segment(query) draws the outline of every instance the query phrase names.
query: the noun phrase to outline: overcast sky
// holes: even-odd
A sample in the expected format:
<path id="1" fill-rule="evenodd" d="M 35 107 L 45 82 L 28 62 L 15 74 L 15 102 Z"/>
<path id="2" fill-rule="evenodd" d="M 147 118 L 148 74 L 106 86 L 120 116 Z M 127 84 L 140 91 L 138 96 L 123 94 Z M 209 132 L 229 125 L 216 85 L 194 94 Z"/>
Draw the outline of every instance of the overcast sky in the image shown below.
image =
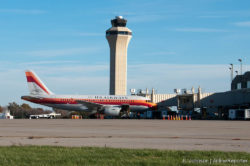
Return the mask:
<path id="1" fill-rule="evenodd" d="M 133 36 L 128 48 L 128 89 L 133 88 L 139 89 L 154 88 L 160 93 L 173 93 L 173 88 L 188 88 L 201 86 L 203 90 L 207 92 L 225 91 L 230 89 L 230 72 L 228 68 L 230 63 L 235 63 L 235 69 L 239 71 L 239 58 L 243 59 L 243 71 L 250 70 L 250 0 L 180 0 L 176 1 L 170 0 L 107 0 L 103 1 L 65 0 L 10 0 L 6 1 L 1 0 L 0 11 L 0 105 L 6 105 L 10 102 L 22 103 L 20 96 L 29 94 L 24 73 L 25 69 L 32 69 L 37 73 L 50 90 L 57 94 L 102 94 L 107 95 L 109 91 L 109 46 L 105 36 L 105 31 L 111 27 L 110 20 L 116 16 L 121 15 L 128 20 L 127 27 L 132 30 Z"/>

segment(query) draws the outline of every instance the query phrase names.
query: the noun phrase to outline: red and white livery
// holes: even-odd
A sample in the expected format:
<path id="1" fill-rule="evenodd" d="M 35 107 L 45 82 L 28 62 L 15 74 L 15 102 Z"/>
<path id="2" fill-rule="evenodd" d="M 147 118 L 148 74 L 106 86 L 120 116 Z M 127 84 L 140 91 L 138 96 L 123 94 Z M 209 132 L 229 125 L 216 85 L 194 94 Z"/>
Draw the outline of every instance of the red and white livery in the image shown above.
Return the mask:
<path id="1" fill-rule="evenodd" d="M 97 113 L 103 113 L 107 115 L 114 116 L 119 116 L 122 110 L 129 108 L 130 111 L 134 111 L 139 112 L 148 110 L 149 108 L 156 109 L 156 104 L 149 102 L 149 98 L 138 96 L 128 96 L 106 95 L 57 95 L 50 91 L 45 85 L 33 71 L 29 70 L 25 72 L 28 84 L 30 95 L 21 97 L 22 99 L 30 102 L 47 106 L 54 108 L 75 111 L 85 111 L 91 114 Z"/>

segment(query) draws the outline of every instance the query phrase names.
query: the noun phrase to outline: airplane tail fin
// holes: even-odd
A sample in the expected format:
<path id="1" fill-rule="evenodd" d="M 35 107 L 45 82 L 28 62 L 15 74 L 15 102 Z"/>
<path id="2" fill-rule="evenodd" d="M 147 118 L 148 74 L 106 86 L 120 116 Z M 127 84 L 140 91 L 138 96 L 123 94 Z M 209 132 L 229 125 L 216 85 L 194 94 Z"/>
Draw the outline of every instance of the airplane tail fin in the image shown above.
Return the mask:
<path id="1" fill-rule="evenodd" d="M 29 70 L 25 71 L 25 72 L 28 84 L 28 87 L 31 95 L 51 95 L 53 94 L 45 85 L 33 71 Z"/>

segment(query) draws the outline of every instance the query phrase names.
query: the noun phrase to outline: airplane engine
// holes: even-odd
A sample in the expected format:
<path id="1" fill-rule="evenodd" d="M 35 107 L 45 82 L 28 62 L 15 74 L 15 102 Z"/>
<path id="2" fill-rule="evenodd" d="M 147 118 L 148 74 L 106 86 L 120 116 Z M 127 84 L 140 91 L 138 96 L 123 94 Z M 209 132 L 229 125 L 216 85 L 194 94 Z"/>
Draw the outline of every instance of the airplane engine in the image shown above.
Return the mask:
<path id="1" fill-rule="evenodd" d="M 116 107 L 106 107 L 104 110 L 104 114 L 110 116 L 119 116 L 121 109 L 122 108 Z"/>

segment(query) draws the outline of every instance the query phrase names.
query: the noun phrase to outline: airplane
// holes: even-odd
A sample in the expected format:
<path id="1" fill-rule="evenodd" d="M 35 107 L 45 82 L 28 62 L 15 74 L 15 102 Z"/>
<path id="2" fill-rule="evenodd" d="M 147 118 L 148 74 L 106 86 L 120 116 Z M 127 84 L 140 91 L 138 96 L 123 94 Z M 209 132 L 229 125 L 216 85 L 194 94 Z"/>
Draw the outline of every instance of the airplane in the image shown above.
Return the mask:
<path id="1" fill-rule="evenodd" d="M 101 113 L 110 116 L 120 116 L 126 114 L 128 114 L 128 110 L 132 112 L 142 112 L 146 111 L 150 108 L 156 110 L 157 104 L 150 102 L 148 98 L 140 96 L 135 96 L 101 95 L 57 95 L 50 91 L 46 86 L 34 72 L 30 70 L 25 71 L 30 95 L 22 96 L 21 99 L 34 103 L 38 104 L 43 105 L 57 109 L 61 109 L 69 111 L 86 111 L 89 115 L 93 115 L 96 113 Z"/>

